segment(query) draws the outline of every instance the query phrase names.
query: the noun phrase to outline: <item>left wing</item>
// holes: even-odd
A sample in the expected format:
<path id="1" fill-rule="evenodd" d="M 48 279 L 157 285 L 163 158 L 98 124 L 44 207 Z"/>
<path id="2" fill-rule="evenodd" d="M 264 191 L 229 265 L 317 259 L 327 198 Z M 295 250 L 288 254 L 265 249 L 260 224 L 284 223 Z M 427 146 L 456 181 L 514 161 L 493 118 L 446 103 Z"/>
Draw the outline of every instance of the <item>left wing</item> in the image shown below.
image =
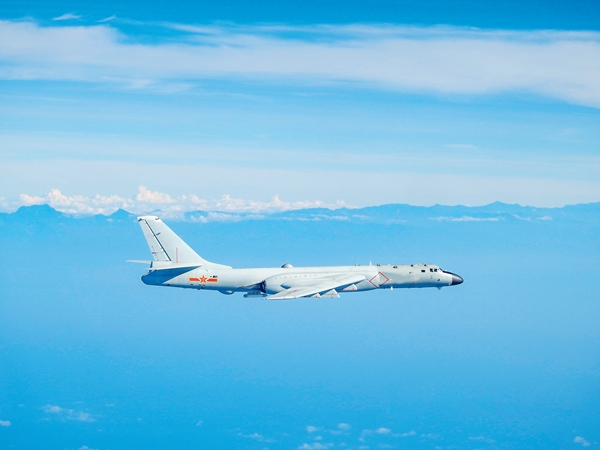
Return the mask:
<path id="1" fill-rule="evenodd" d="M 325 292 L 335 289 L 342 288 L 362 281 L 366 279 L 365 276 L 357 274 L 350 275 L 342 274 L 336 274 L 323 277 L 316 280 L 312 280 L 306 284 L 294 286 L 276 294 L 265 297 L 265 300 L 289 300 L 303 297 L 307 297 Z"/>

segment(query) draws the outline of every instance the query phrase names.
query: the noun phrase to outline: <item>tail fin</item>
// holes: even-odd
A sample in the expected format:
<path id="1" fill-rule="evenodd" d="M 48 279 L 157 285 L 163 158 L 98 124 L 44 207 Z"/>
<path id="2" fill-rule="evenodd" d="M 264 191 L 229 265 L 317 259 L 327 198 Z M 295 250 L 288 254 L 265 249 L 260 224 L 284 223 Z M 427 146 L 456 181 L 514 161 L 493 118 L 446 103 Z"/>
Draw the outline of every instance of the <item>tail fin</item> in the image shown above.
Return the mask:
<path id="1" fill-rule="evenodd" d="M 160 218 L 153 216 L 140 216 L 138 220 L 151 251 L 154 261 L 169 262 L 176 264 L 184 264 L 210 266 L 221 266 L 203 259 L 164 223 Z"/>

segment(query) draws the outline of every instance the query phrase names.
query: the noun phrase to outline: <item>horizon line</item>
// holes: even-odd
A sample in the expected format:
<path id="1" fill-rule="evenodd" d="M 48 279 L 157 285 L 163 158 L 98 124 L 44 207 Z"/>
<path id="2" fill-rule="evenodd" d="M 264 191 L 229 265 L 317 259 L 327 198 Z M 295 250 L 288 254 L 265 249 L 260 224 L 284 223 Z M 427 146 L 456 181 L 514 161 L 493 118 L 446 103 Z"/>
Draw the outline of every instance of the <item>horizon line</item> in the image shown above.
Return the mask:
<path id="1" fill-rule="evenodd" d="M 0 215 L 13 215 L 19 213 L 19 211 L 40 208 L 48 208 L 69 218 L 77 218 L 104 217 L 109 218 L 122 212 L 135 217 L 143 215 L 154 215 L 176 221 L 178 217 L 188 217 L 195 214 L 220 215 L 243 218 L 256 219 L 284 214 L 322 210 L 333 212 L 346 210 L 351 211 L 359 211 L 371 208 L 383 208 L 391 206 L 401 206 L 405 207 L 427 209 L 439 207 L 446 208 L 468 208 L 473 210 L 498 205 L 521 208 L 533 208 L 539 210 L 558 210 L 570 207 L 594 205 L 599 205 L 600 201 L 576 203 L 550 207 L 531 205 L 524 205 L 517 203 L 506 203 L 499 200 L 481 205 L 456 204 L 450 205 L 437 203 L 432 205 L 420 205 L 405 203 L 388 203 L 356 207 L 346 205 L 337 207 L 318 206 L 294 209 L 263 211 L 202 210 L 172 211 L 157 209 L 138 212 L 131 212 L 124 208 L 118 208 L 112 213 L 74 213 L 58 208 L 46 203 L 27 205 L 22 205 L 11 211 L 0 211 Z"/>

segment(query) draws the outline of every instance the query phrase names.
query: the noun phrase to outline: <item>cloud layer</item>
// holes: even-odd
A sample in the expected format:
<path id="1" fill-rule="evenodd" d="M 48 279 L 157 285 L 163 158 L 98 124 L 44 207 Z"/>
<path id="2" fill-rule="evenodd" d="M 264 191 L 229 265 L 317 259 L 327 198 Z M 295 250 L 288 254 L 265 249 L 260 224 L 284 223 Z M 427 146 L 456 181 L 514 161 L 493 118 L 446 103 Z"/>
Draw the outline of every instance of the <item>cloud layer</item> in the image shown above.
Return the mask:
<path id="1" fill-rule="evenodd" d="M 332 205 L 319 201 L 304 201 L 290 202 L 282 201 L 277 195 L 267 202 L 239 199 L 226 195 L 217 200 L 210 200 L 202 199 L 195 195 L 184 195 L 177 197 L 173 197 L 168 194 L 150 190 L 144 186 L 139 186 L 137 195 L 133 198 L 124 198 L 117 195 L 96 195 L 91 197 L 76 195 L 71 196 L 63 194 L 59 189 L 52 189 L 46 194 L 39 197 L 21 193 L 19 204 L 14 206 L 26 206 L 47 204 L 59 211 L 76 215 L 111 214 L 121 208 L 133 213 L 146 213 L 160 210 L 160 216 L 167 218 L 179 218 L 184 213 L 190 211 L 216 211 L 238 213 L 267 213 L 316 207 L 337 208 L 344 206 L 343 201 Z M 232 220 L 231 216 L 215 213 L 208 215 L 210 220 Z M 8 210 L 9 206 L 4 200 L 4 205 Z"/>
<path id="2" fill-rule="evenodd" d="M 63 420 L 83 422 L 95 422 L 96 418 L 91 414 L 81 411 L 76 411 L 72 409 L 64 408 L 54 405 L 47 405 L 43 407 L 43 411 L 48 414 L 56 416 Z"/>
<path id="3" fill-rule="evenodd" d="M 539 31 L 520 32 L 506 31 L 486 31 L 445 27 L 416 28 L 389 26 L 314 26 L 310 27 L 256 26 L 213 26 L 197 27 L 178 24 L 163 24 L 177 35 L 168 41 L 151 44 L 140 42 L 116 28 L 113 21 L 89 26 L 70 26 L 60 21 L 58 26 L 46 27 L 30 21 L 0 21 L 0 79 L 75 80 L 93 82 L 119 82 L 135 88 L 168 86 L 184 89 L 196 80 L 209 78 L 252 79 L 298 83 L 357 83 L 366 87 L 447 94 L 475 94 L 505 92 L 528 92 L 578 104 L 600 107 L 600 33 L 589 32 Z"/>

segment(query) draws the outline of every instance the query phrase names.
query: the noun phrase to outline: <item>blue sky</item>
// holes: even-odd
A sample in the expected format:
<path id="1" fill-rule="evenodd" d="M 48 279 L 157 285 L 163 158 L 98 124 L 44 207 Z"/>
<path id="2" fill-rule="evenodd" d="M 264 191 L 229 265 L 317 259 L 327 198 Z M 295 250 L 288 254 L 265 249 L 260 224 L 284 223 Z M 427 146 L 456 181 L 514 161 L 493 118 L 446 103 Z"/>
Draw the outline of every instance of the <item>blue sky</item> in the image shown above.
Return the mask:
<path id="1" fill-rule="evenodd" d="M 4 251 L 0 269 L 0 448 L 103 450 L 215 448 L 324 450 L 329 449 L 598 449 L 600 338 L 596 267 L 599 263 L 598 205 L 543 210 L 496 204 L 486 209 L 385 207 L 362 212 L 378 217 L 370 223 L 350 212 L 267 214 L 313 207 L 357 207 L 389 203 L 482 205 L 497 201 L 552 207 L 600 200 L 600 2 L 591 1 L 463 1 L 143 2 L 7 1 L 0 10 L 0 244 Z M 122 212 L 107 219 L 118 207 L 136 214 L 160 209 L 171 227 L 204 257 L 236 267 L 261 266 L 432 262 L 462 275 L 466 283 L 451 289 L 373 292 L 332 301 L 264 302 L 223 295 L 154 288 L 140 283 L 144 268 L 124 261 L 150 257 L 136 220 Z M 194 221 L 181 221 L 185 211 L 208 210 Z M 41 203 L 75 216 L 63 216 Z"/>
<path id="2" fill-rule="evenodd" d="M 21 205 L 44 201 L 71 212 L 112 212 L 119 206 L 142 211 L 147 206 L 139 192 L 156 193 L 152 207 L 190 209 L 200 205 L 210 208 L 246 208 L 250 205 L 293 205 L 359 206 L 396 202 L 416 204 L 483 204 L 495 201 L 550 206 L 598 200 L 599 176 L 600 38 L 596 3 L 441 2 L 307 3 L 301 7 L 287 3 L 197 5 L 119 3 L 98 5 L 63 2 L 43 4 L 14 2 L 5 7 L 0 30 L 0 130 L 1 154 L 0 208 L 9 212 Z"/>
<path id="3" fill-rule="evenodd" d="M 162 21 L 206 23 L 217 21 L 227 21 L 245 23 L 267 22 L 301 24 L 330 23 L 396 23 L 418 25 L 430 25 L 447 24 L 486 28 L 525 29 L 555 29 L 594 30 L 598 28 L 598 14 L 600 8 L 596 2 L 587 0 L 563 1 L 558 0 L 521 2 L 512 0 L 503 2 L 466 0 L 456 1 L 430 1 L 426 2 L 377 0 L 371 1 L 321 1 L 311 0 L 300 3 L 265 0 L 250 3 L 228 0 L 229 1 L 192 3 L 180 1 L 158 2 L 111 1 L 101 2 L 56 1 L 50 2 L 24 1 L 6 1 L 4 9 L 7 18 L 37 17 L 41 20 L 46 20 L 66 14 L 82 15 L 91 20 L 99 20 L 115 15 L 119 17 L 148 21 Z"/>

